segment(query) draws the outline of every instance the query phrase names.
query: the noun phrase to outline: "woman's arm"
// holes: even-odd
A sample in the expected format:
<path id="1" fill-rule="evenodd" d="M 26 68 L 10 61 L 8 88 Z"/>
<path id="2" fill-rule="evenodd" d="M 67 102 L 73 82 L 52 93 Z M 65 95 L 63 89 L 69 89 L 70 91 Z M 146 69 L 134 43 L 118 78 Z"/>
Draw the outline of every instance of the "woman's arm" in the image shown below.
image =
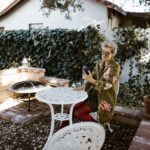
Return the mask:
<path id="1" fill-rule="evenodd" d="M 120 72 L 120 65 L 119 64 L 115 64 L 112 66 L 111 67 L 110 73 L 108 78 L 103 80 L 96 80 L 95 87 L 95 89 L 99 91 L 103 90 L 107 90 L 111 88 L 116 81 L 118 81 Z"/>
<path id="2" fill-rule="evenodd" d="M 117 80 L 118 80 L 120 72 L 120 68 L 119 64 L 115 64 L 110 67 L 112 67 L 109 75 L 108 79 L 102 80 L 103 79 L 98 80 L 94 79 L 91 73 L 89 71 L 89 75 L 85 75 L 87 74 L 83 73 L 83 79 L 87 80 L 89 82 L 94 86 L 96 90 L 100 91 L 102 90 L 106 90 L 110 89 Z"/>
<path id="3" fill-rule="evenodd" d="M 92 81 L 90 81 L 86 80 L 86 83 L 84 85 L 85 91 L 89 91 L 87 90 L 93 85 Z M 96 70 L 98 64 L 99 63 L 97 63 L 92 72 L 92 73 L 89 71 L 89 75 L 92 74 L 92 77 L 94 79 L 96 79 L 96 72 L 97 68 Z M 82 73 L 82 78 L 85 79 L 83 75 L 83 74 L 86 75 L 88 74 L 85 74 L 85 72 Z"/>

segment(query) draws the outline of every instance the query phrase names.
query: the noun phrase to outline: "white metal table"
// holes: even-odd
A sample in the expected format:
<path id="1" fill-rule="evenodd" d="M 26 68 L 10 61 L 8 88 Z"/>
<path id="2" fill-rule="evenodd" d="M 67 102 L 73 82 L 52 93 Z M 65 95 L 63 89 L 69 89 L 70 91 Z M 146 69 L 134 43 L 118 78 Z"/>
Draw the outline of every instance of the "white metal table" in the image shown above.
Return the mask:
<path id="1" fill-rule="evenodd" d="M 43 102 L 48 104 L 50 106 L 51 116 L 51 124 L 50 137 L 51 137 L 54 131 L 54 127 L 55 121 L 56 120 L 62 121 L 69 120 L 69 123 L 72 124 L 73 109 L 75 105 L 79 102 L 84 101 L 88 96 L 86 92 L 84 91 L 76 91 L 71 88 L 65 87 L 57 87 L 53 88 L 50 88 L 37 92 L 35 96 L 36 99 Z M 61 113 L 58 113 L 54 114 L 54 109 L 53 104 L 57 105 L 61 105 Z M 65 113 L 64 112 L 64 105 L 69 105 L 67 104 L 71 104 L 71 106 L 69 114 Z"/>

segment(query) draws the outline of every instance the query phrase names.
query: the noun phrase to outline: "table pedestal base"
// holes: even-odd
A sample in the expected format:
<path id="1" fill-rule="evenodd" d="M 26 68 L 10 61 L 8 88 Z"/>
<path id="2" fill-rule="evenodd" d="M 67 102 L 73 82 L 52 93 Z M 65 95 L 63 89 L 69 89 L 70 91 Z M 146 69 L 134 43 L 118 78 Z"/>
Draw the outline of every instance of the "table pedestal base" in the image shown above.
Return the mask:
<path id="1" fill-rule="evenodd" d="M 58 113 L 54 114 L 54 108 L 52 104 L 49 104 L 51 115 L 51 127 L 49 137 L 50 139 L 52 136 L 54 131 L 55 121 L 55 120 L 62 121 L 60 122 L 64 121 L 69 120 L 69 124 L 71 125 L 73 121 L 72 122 L 73 118 L 72 120 L 73 116 L 73 112 L 74 106 L 77 104 L 72 104 L 70 108 L 69 114 L 65 113 L 63 113 L 63 105 L 61 105 L 61 113 Z"/>

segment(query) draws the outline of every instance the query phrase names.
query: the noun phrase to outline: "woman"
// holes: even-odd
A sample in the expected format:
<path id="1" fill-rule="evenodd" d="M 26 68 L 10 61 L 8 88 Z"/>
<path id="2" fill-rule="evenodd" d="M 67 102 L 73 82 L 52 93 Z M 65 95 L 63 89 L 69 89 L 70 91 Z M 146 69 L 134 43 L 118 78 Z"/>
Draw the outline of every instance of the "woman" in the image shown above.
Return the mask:
<path id="1" fill-rule="evenodd" d="M 117 45 L 113 42 L 107 41 L 102 44 L 102 62 L 98 62 L 95 67 L 91 74 L 90 70 L 88 75 L 84 72 L 83 71 L 82 78 L 87 82 L 85 85 L 85 89 L 88 93 L 88 98 L 85 102 L 77 104 L 75 107 L 74 112 L 74 116 L 79 119 L 83 121 L 95 121 L 88 113 L 97 111 L 98 113 L 98 121 L 102 124 L 109 123 L 112 119 L 116 102 L 119 86 L 119 80 L 120 68 L 119 64 L 115 62 L 114 57 L 116 55 L 117 51 Z"/>
<path id="2" fill-rule="evenodd" d="M 119 80 L 120 68 L 119 64 L 115 62 L 114 57 L 116 55 L 117 51 L 117 46 L 114 42 L 110 42 L 109 41 L 102 43 L 102 62 L 97 62 L 97 64 L 91 74 L 90 70 L 88 74 L 87 74 L 83 71 L 82 77 L 86 82 L 85 87 L 84 85 L 85 91 L 89 92 L 88 93 L 88 98 L 86 101 L 79 103 L 74 107 L 74 111 L 73 115 L 80 120 L 85 121 L 92 121 L 97 122 L 97 120 L 94 120 L 89 113 L 97 111 L 98 113 L 98 119 L 99 123 L 103 124 L 108 123 L 112 120 L 113 115 L 117 97 L 119 85 Z M 65 126 L 69 123 L 67 122 L 63 122 L 61 126 L 61 127 Z"/>

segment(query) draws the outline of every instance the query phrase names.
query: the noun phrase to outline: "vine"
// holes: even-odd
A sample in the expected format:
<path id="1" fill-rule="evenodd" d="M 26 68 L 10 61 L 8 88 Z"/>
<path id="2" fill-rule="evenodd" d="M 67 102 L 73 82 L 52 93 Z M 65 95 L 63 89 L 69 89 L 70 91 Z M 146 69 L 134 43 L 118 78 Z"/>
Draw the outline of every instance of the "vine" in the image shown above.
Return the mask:
<path id="1" fill-rule="evenodd" d="M 146 30 L 141 28 L 136 28 L 134 25 L 133 27 L 123 28 L 115 28 L 114 31 L 115 42 L 117 43 L 118 47 L 118 49 L 117 58 L 121 65 L 123 66 L 126 61 L 129 60 L 130 60 L 130 64 L 129 66 L 130 70 L 129 74 L 129 78 L 128 82 L 121 86 L 121 96 L 124 101 L 128 101 L 131 105 L 132 102 L 135 106 L 135 103 L 137 106 L 142 104 L 142 96 L 149 93 L 150 87 L 150 79 L 148 76 L 148 75 L 150 72 L 150 61 L 145 62 L 148 53 L 148 34 Z M 137 68 L 139 73 L 137 75 L 133 75 L 133 66 L 134 62 Z M 129 101 L 130 99 L 130 103 Z"/>
<path id="2" fill-rule="evenodd" d="M 95 64 L 94 64 L 97 58 L 97 55 L 99 55 L 100 45 L 104 40 L 104 35 L 100 33 L 100 29 L 98 25 L 97 27 L 91 26 L 87 26 L 89 27 L 83 29 L 79 31 L 75 30 L 59 29 L 52 30 L 48 29 L 26 30 L 10 31 L 0 32 L 0 57 L 1 55 L 0 64 L 0 69 L 6 69 L 12 67 L 16 67 L 20 66 L 24 57 L 31 60 L 30 61 L 31 66 L 36 67 L 41 67 L 46 69 L 46 74 L 52 76 L 60 77 L 69 79 L 72 81 L 77 81 L 81 79 L 82 71 L 82 66 L 87 65 L 93 68 Z"/>

